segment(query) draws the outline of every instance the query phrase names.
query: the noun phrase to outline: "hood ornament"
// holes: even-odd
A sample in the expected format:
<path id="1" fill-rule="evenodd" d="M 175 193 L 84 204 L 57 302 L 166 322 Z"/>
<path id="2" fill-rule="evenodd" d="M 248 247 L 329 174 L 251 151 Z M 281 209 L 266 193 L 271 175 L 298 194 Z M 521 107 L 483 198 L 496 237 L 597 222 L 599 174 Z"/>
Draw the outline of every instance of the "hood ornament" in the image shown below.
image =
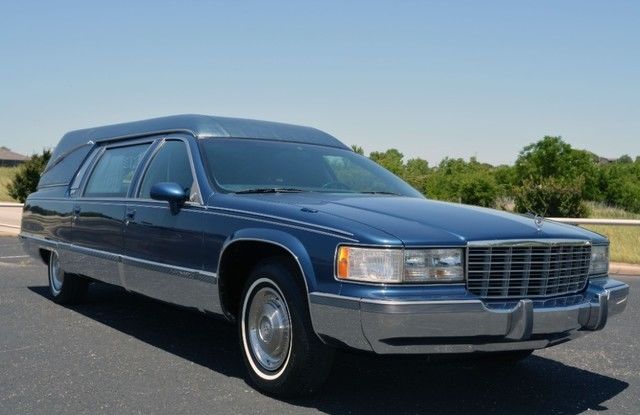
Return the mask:
<path id="1" fill-rule="evenodd" d="M 544 223 L 544 218 L 541 216 L 536 214 L 533 219 L 536 227 L 538 231 L 541 231 Z"/>

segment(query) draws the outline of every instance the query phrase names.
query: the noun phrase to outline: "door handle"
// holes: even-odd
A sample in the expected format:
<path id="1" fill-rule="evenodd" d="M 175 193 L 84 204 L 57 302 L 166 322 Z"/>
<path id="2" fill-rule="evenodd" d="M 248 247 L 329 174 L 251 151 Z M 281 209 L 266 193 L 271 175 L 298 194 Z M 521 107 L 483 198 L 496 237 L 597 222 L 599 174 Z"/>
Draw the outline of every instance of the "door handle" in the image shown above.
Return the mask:
<path id="1" fill-rule="evenodd" d="M 127 210 L 126 215 L 126 221 L 127 225 L 130 221 L 134 220 L 136 211 L 132 209 L 133 210 Z"/>

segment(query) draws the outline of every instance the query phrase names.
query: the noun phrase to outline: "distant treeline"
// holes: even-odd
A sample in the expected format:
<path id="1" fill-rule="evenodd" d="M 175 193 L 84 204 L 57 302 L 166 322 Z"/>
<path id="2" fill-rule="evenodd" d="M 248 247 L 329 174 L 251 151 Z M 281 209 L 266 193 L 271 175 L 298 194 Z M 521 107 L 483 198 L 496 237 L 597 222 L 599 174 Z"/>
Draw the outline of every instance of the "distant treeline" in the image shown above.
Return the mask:
<path id="1" fill-rule="evenodd" d="M 480 162 L 473 157 L 469 160 L 446 158 L 436 166 L 431 167 L 425 159 L 413 158 L 405 161 L 403 154 L 393 148 L 383 152 L 371 152 L 370 158 L 402 178 L 430 198 L 516 211 L 523 213 L 529 212 L 548 216 L 583 217 L 589 214 L 586 201 L 601 202 L 640 214 L 640 157 L 633 159 L 626 155 L 614 161 L 603 159 L 590 152 L 573 148 L 559 137 L 546 136 L 539 141 L 523 148 L 513 166 L 504 165 L 496 166 Z M 360 146 L 351 146 L 357 153 L 365 154 Z"/>

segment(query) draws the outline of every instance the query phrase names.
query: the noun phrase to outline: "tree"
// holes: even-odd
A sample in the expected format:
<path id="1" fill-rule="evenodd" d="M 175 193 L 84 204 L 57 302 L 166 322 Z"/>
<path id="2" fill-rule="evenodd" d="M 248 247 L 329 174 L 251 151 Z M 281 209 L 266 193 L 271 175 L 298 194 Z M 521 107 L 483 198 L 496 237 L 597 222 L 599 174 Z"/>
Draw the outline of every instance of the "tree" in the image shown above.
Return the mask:
<path id="1" fill-rule="evenodd" d="M 493 171 L 493 167 L 487 164 L 479 163 L 474 157 L 468 162 L 463 159 L 455 159 L 445 158 L 439 165 L 427 178 L 423 191 L 433 198 L 443 200 L 489 207 L 494 206 L 499 190 Z"/>
<path id="2" fill-rule="evenodd" d="M 430 171 L 428 163 L 426 160 L 419 158 L 414 158 L 407 161 L 405 169 L 407 176 L 423 176 L 428 175 Z"/>
<path id="3" fill-rule="evenodd" d="M 494 207 L 498 193 L 497 183 L 496 185 L 495 177 L 487 171 L 474 174 L 466 174 L 460 185 L 460 200 L 462 203 L 487 207 Z"/>
<path id="4" fill-rule="evenodd" d="M 591 153 L 581 150 L 574 149 L 559 136 L 545 136 L 542 140 L 525 147 L 520 153 L 515 165 L 517 185 L 522 185 L 526 182 L 537 184 L 541 183 L 543 179 L 554 178 L 559 179 L 564 183 L 571 182 L 575 183 L 582 182 L 581 195 L 584 199 L 593 200 L 598 200 L 602 197 L 599 188 L 599 182 L 597 164 L 597 158 Z"/>
<path id="5" fill-rule="evenodd" d="M 500 194 L 503 196 L 510 194 L 513 188 L 516 183 L 516 175 L 515 168 L 511 166 L 505 165 L 499 165 L 493 169 L 493 172 L 496 182 L 500 189 Z"/>
<path id="6" fill-rule="evenodd" d="M 633 163 L 633 159 L 628 155 L 627 154 L 623 155 L 616 160 L 617 163 L 629 164 Z"/>
<path id="7" fill-rule="evenodd" d="M 7 184 L 7 189 L 10 196 L 14 199 L 24 203 L 28 195 L 36 190 L 41 174 L 49 161 L 51 154 L 50 150 L 45 149 L 41 154 L 35 154 L 28 160 L 22 164 L 9 184 Z"/>
<path id="8" fill-rule="evenodd" d="M 387 169 L 398 176 L 403 176 L 404 170 L 404 166 L 403 157 L 405 156 L 396 149 L 392 148 L 384 152 L 371 152 L 369 158 Z"/>
<path id="9" fill-rule="evenodd" d="M 355 145 L 351 145 L 351 149 L 356 153 L 362 155 L 364 155 L 364 151 L 362 147 L 354 144 Z"/>
<path id="10" fill-rule="evenodd" d="M 550 215 L 579 217 L 588 214 L 584 200 L 602 201 L 635 212 L 640 212 L 640 157 L 635 158 L 625 155 L 610 163 L 601 163 L 601 159 L 593 153 L 573 148 L 558 136 L 545 136 L 540 140 L 523 148 L 514 166 L 503 165 L 495 167 L 472 158 L 467 161 L 460 158 L 445 158 L 436 167 L 430 167 L 426 160 L 414 158 L 405 162 L 403 154 L 396 149 L 370 153 L 370 158 L 406 181 L 416 189 L 430 198 L 469 204 Z M 353 145 L 352 149 L 360 153 L 361 147 Z"/>
<path id="11" fill-rule="evenodd" d="M 601 167 L 601 187 L 603 195 L 603 200 L 607 203 L 634 212 L 640 212 L 640 159 L 633 162 L 623 161 L 619 160 Z"/>
<path id="12" fill-rule="evenodd" d="M 408 160 L 405 166 L 402 178 L 406 181 L 413 187 L 420 192 L 424 192 L 424 188 L 426 183 L 427 178 L 431 172 L 427 161 L 420 158 L 415 158 Z"/>

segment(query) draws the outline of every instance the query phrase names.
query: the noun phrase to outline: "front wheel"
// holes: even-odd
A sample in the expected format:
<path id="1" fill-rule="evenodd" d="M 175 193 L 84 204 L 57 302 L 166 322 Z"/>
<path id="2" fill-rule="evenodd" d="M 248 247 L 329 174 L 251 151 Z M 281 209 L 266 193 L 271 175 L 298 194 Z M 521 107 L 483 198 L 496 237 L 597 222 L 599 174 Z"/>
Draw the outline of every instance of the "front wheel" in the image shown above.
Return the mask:
<path id="1" fill-rule="evenodd" d="M 304 289 L 299 286 L 295 270 L 290 268 L 285 261 L 270 260 L 262 263 L 255 268 L 245 286 L 239 317 L 239 332 L 244 361 L 247 368 L 250 382 L 258 389 L 272 395 L 283 396 L 294 396 L 312 393 L 319 388 L 329 374 L 333 356 L 333 350 L 321 342 L 314 333 L 312 328 Z"/>
<path id="2" fill-rule="evenodd" d="M 49 255 L 48 267 L 49 289 L 53 301 L 60 304 L 70 304 L 78 302 L 84 298 L 88 287 L 88 280 L 74 274 L 67 273 L 62 269 L 57 251 L 51 251 Z"/>

